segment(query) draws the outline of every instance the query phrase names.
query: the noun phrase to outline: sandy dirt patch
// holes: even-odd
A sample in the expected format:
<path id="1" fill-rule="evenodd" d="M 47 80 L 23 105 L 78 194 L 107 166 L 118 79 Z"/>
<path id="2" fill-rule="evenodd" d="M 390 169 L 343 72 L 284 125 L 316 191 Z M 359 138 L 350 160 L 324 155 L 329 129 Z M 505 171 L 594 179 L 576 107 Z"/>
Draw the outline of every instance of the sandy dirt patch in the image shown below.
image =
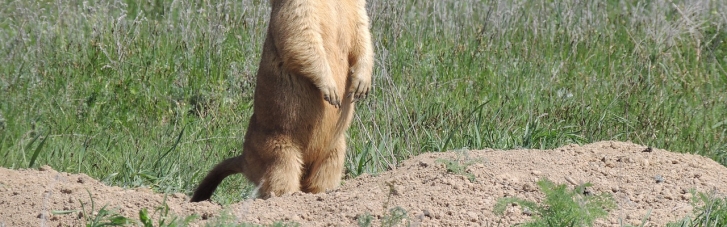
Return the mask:
<path id="1" fill-rule="evenodd" d="M 637 224 L 651 211 L 648 221 L 649 226 L 661 226 L 689 215 L 693 208 L 690 204 L 691 189 L 703 192 L 716 192 L 722 197 L 727 190 L 727 168 L 707 158 L 695 155 L 674 153 L 656 148 L 648 150 L 645 146 L 622 142 L 605 141 L 581 146 L 570 145 L 550 150 L 477 150 L 423 154 L 400 163 L 395 169 L 375 175 L 366 175 L 346 180 L 340 188 L 321 194 L 296 193 L 266 200 L 254 199 L 230 205 L 226 209 L 238 222 L 269 223 L 282 220 L 299 223 L 303 226 L 355 226 L 359 217 L 369 213 L 377 226 L 388 208 L 401 207 L 407 212 L 407 220 L 415 226 L 466 226 L 479 225 L 506 226 L 527 221 L 531 218 L 516 207 L 509 207 L 504 216 L 496 216 L 491 212 L 498 198 L 510 196 L 539 201 L 543 198 L 535 183 L 542 178 L 571 185 L 587 182 L 594 184 L 590 189 L 594 193 L 611 192 L 618 205 L 608 218 L 597 222 L 597 226 L 619 226 L 620 221 L 629 224 Z M 81 202 L 90 207 L 89 191 L 98 209 L 104 205 L 127 217 L 137 218 L 139 210 L 146 208 L 152 211 L 165 201 L 171 212 L 179 216 L 197 214 L 201 217 L 196 225 L 219 216 L 223 209 L 220 205 L 209 202 L 189 203 L 186 195 L 180 193 L 167 195 L 155 193 L 148 189 L 126 189 L 104 185 L 84 174 L 72 174 L 57 172 L 48 167 L 43 167 L 38 170 L 12 170 L 0 168 L 0 226 L 80 226 L 85 224 L 79 214 L 53 214 L 52 211 L 81 209 Z M 476 178 L 472 183 L 466 176 L 449 173 L 439 160 L 453 160 L 458 159 L 477 160 L 466 169 Z"/>

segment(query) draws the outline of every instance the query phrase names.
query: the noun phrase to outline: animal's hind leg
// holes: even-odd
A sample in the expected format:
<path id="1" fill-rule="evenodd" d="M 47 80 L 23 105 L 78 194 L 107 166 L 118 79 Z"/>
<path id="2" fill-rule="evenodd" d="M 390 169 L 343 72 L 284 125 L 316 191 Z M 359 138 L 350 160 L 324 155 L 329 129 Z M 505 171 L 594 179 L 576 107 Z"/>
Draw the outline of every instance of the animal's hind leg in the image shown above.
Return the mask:
<path id="1" fill-rule="evenodd" d="M 300 150 L 291 146 L 279 145 L 275 147 L 273 152 L 275 155 L 268 160 L 265 161 L 269 163 L 260 180 L 258 194 L 262 198 L 268 198 L 272 196 L 279 196 L 288 193 L 299 191 L 301 187 L 300 182 L 303 167 L 302 163 Z"/>
<path id="2" fill-rule="evenodd" d="M 345 140 L 342 136 L 331 150 L 324 152 L 320 159 L 314 161 L 310 167 L 303 182 L 303 191 L 311 193 L 319 193 L 337 187 L 340 183 L 343 172 L 343 167 L 345 159 L 346 144 Z"/>

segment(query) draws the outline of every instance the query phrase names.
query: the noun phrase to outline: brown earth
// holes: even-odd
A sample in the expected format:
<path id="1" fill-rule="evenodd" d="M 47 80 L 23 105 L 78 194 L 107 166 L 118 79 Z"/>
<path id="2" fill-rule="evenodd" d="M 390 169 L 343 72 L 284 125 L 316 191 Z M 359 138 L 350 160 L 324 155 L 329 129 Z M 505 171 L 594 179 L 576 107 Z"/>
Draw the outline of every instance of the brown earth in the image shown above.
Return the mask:
<path id="1" fill-rule="evenodd" d="M 229 214 L 228 218 L 241 222 L 266 223 L 281 221 L 297 222 L 304 226 L 356 226 L 358 216 L 372 214 L 374 225 L 380 225 L 385 208 L 401 207 L 406 210 L 409 222 L 414 226 L 507 226 L 528 221 L 531 217 L 522 213 L 518 207 L 509 207 L 504 216 L 495 216 L 491 211 L 498 198 L 510 196 L 539 201 L 543 198 L 535 183 L 539 178 L 547 178 L 557 183 L 572 185 L 589 182 L 594 185 L 588 189 L 595 193 L 611 192 L 618 205 L 607 219 L 597 220 L 597 226 L 620 226 L 620 220 L 625 224 L 639 224 L 648 213 L 648 226 L 661 226 L 689 215 L 693 208 L 690 204 L 691 189 L 701 192 L 714 192 L 723 197 L 727 191 L 727 168 L 707 158 L 695 155 L 674 153 L 658 149 L 647 151 L 645 146 L 621 142 L 605 141 L 582 146 L 570 145 L 551 150 L 478 150 L 423 154 L 401 163 L 395 169 L 374 176 L 366 175 L 347 180 L 339 189 L 320 194 L 296 193 L 266 200 L 248 200 L 224 208 L 211 202 L 189 203 L 186 195 L 177 193 L 166 196 L 166 203 L 172 213 L 178 216 L 197 214 L 201 217 L 195 225 L 214 219 L 224 212 Z M 151 212 L 165 201 L 165 195 L 146 189 L 128 189 L 107 186 L 83 174 L 58 173 L 47 166 L 36 170 L 13 170 L 0 168 L 0 226 L 84 226 L 83 218 L 79 213 L 59 214 L 51 211 L 80 210 L 82 202 L 88 210 L 90 206 L 89 192 L 93 198 L 97 210 L 104 205 L 127 217 L 136 218 L 143 207 Z M 476 161 L 466 169 L 475 176 L 475 182 L 470 182 L 465 176 L 449 173 L 439 159 L 454 160 L 459 158 Z"/>

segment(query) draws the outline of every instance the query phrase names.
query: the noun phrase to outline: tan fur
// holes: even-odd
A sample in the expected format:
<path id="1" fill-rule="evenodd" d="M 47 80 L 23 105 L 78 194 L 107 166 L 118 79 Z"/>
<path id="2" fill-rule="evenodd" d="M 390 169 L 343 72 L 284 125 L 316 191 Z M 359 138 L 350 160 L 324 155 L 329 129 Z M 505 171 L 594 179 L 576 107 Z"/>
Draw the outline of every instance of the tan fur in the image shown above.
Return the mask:
<path id="1" fill-rule="evenodd" d="M 366 96 L 370 90 L 373 61 L 373 53 L 369 30 L 369 20 L 365 10 L 365 0 L 271 0 L 272 11 L 257 78 L 254 102 L 254 110 L 246 135 L 242 155 L 223 161 L 210 171 L 193 195 L 192 201 L 208 200 L 221 181 L 231 174 L 242 173 L 250 180 L 259 186 L 259 196 L 263 198 L 299 191 L 318 193 L 334 188 L 339 184 L 342 176 L 346 145 L 344 133 L 348 128 L 353 115 L 355 101 Z"/>

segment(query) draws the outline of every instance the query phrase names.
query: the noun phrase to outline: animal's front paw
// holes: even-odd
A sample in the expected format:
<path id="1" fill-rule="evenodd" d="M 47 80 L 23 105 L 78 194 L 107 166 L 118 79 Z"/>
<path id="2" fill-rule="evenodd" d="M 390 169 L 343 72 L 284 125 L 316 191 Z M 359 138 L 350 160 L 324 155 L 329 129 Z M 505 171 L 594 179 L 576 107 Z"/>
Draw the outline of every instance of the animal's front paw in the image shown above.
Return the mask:
<path id="1" fill-rule="evenodd" d="M 351 85 L 348 90 L 346 95 L 350 98 L 352 97 L 354 102 L 364 98 L 368 96 L 368 94 L 371 88 L 371 81 L 370 77 L 363 77 L 359 75 L 354 74 L 351 78 Z"/>
<path id="2" fill-rule="evenodd" d="M 337 93 L 337 86 L 333 83 L 328 83 L 323 85 L 319 86 L 320 91 L 321 90 L 324 100 L 331 104 L 332 105 L 337 108 L 339 108 L 341 104 L 341 99 L 339 95 Z"/>

